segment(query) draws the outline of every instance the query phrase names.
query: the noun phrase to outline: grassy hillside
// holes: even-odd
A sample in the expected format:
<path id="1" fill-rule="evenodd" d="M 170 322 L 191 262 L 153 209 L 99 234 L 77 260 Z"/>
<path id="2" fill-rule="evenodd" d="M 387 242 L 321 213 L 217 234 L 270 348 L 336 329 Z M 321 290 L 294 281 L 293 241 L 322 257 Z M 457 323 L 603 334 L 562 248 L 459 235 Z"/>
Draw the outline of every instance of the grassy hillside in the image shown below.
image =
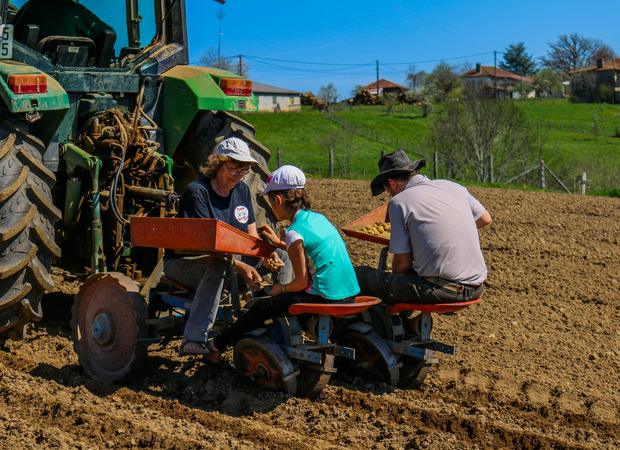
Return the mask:
<path id="1" fill-rule="evenodd" d="M 276 167 L 276 147 L 281 149 L 281 163 L 301 165 L 306 172 L 325 176 L 328 171 L 329 148 L 333 146 L 335 154 L 335 174 L 347 158 L 352 159 L 348 177 L 370 179 L 377 173 L 376 162 L 382 151 L 390 152 L 401 147 L 401 141 L 412 158 L 424 156 L 430 160 L 432 152 L 428 147 L 427 138 L 431 121 L 439 114 L 440 106 L 435 106 L 431 118 L 423 118 L 421 106 L 393 107 L 388 113 L 385 107 L 358 107 L 331 112 L 338 121 L 331 120 L 315 110 L 305 109 L 300 113 L 263 114 L 257 113 L 247 113 L 240 115 L 256 127 L 258 139 L 272 151 L 271 169 Z M 530 126 L 540 131 L 545 143 L 541 157 L 551 169 L 567 186 L 572 187 L 574 177 L 585 172 L 595 188 L 612 188 L 620 185 L 620 137 L 616 137 L 616 128 L 620 129 L 620 105 L 574 104 L 559 100 L 532 100 L 516 103 L 523 111 Z"/>

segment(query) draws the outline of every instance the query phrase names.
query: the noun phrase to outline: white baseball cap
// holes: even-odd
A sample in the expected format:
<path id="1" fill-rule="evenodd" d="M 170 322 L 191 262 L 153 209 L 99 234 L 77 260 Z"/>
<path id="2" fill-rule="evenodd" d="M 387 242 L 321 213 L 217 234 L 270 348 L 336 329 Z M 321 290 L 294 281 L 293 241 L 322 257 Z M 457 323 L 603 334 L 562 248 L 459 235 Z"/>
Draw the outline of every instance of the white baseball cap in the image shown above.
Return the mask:
<path id="1" fill-rule="evenodd" d="M 280 167 L 270 175 L 267 181 L 267 188 L 259 195 L 265 195 L 270 191 L 291 189 L 300 188 L 304 188 L 306 182 L 306 178 L 303 172 L 297 167 L 290 165 L 285 165 Z"/>
<path id="2" fill-rule="evenodd" d="M 222 141 L 216 149 L 216 153 L 226 156 L 236 161 L 251 163 L 259 163 L 252 156 L 249 148 L 245 141 L 236 137 L 231 137 Z"/>

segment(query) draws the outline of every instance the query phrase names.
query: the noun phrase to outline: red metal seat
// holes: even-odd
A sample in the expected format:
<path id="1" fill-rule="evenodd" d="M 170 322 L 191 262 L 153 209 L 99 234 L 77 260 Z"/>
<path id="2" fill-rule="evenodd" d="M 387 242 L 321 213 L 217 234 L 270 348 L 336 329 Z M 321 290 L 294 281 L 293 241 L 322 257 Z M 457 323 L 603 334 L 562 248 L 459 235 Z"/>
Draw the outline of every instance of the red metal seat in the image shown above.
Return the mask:
<path id="1" fill-rule="evenodd" d="M 309 303 L 299 303 L 289 306 L 289 314 L 296 315 L 307 313 L 334 316 L 338 317 L 357 314 L 367 309 L 372 306 L 381 302 L 380 298 L 372 297 L 365 297 L 361 296 L 356 298 L 354 303 L 333 304 Z"/>
<path id="2" fill-rule="evenodd" d="M 458 311 L 479 302 L 480 298 L 475 299 L 464 302 L 425 304 L 403 303 L 399 303 L 392 305 L 386 305 L 386 310 L 388 314 L 393 315 L 401 311 L 412 310 L 442 314 L 451 313 Z"/>

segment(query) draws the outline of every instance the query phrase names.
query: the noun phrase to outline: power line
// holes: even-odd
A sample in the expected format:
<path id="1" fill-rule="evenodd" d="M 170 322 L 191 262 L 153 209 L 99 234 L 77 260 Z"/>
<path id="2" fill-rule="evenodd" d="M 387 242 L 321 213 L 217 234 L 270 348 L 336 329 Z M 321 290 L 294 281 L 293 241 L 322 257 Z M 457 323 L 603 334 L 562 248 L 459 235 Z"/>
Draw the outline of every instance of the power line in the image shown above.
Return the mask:
<path id="1" fill-rule="evenodd" d="M 279 59 L 263 57 L 248 55 L 244 55 L 244 57 L 256 60 L 262 60 L 282 62 L 296 64 L 318 65 L 331 66 L 374 66 L 376 62 L 360 63 L 338 63 L 316 62 L 300 61 Z M 486 52 L 468 55 L 446 58 L 441 58 L 430 60 L 425 60 L 405 62 L 381 63 L 382 66 L 399 65 L 403 65 L 420 64 L 455 60 L 494 54 L 494 51 Z"/>

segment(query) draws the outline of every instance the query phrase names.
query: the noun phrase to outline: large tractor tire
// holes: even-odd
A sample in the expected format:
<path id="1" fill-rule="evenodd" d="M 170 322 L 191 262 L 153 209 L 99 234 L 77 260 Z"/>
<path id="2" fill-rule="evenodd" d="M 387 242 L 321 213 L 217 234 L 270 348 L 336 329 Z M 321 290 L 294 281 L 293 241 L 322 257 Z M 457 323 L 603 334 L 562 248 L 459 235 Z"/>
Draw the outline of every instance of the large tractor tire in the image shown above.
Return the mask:
<path id="1" fill-rule="evenodd" d="M 60 249 L 54 241 L 54 225 L 61 217 L 61 212 L 52 203 L 51 189 L 55 182 L 55 175 L 43 165 L 42 161 L 45 145 L 29 133 L 28 123 L 0 116 L 0 345 L 9 339 L 20 340 L 25 337 L 27 324 L 33 320 L 40 320 L 42 316 L 41 299 L 44 292 L 52 289 L 54 285 L 49 272 L 53 257 L 60 257 Z"/>
<path id="2" fill-rule="evenodd" d="M 192 123 L 174 156 L 176 160 L 181 157 L 193 170 L 195 176 L 200 176 L 200 168 L 222 140 L 233 136 L 242 139 L 248 144 L 253 156 L 260 163 L 253 166 L 252 171 L 246 175 L 243 181 L 248 185 L 253 196 L 253 204 L 257 225 L 266 223 L 273 226 L 277 221 L 270 208 L 266 199 L 258 195 L 265 189 L 266 181 L 270 174 L 267 164 L 270 157 L 270 151 L 254 138 L 256 129 L 249 123 L 230 112 L 222 111 L 201 111 Z M 190 180 L 182 180 L 179 176 L 175 176 L 175 189 L 181 193 Z"/>

